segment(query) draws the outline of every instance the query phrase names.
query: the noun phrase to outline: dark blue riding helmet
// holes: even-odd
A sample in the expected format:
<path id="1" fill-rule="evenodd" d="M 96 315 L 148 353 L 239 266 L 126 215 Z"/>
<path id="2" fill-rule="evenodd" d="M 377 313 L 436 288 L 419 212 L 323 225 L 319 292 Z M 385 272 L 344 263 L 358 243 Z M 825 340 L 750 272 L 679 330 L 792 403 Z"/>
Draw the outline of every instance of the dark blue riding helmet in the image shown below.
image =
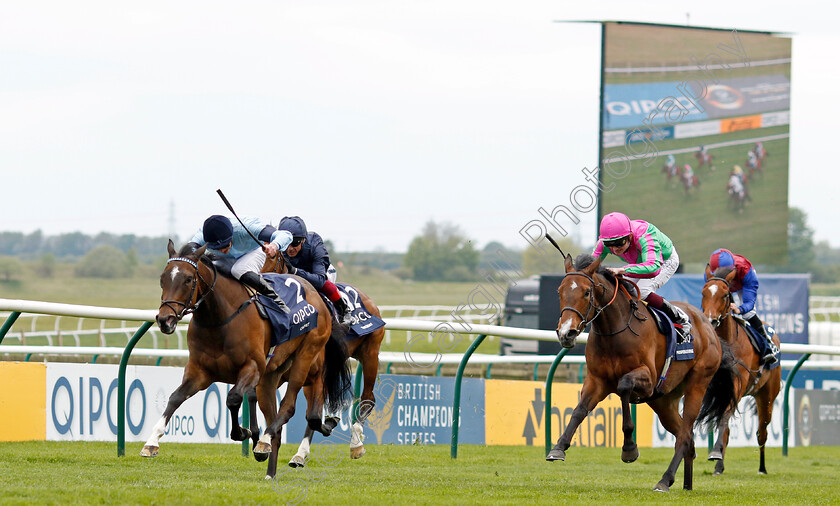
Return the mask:
<path id="1" fill-rule="evenodd" d="M 288 216 L 281 219 L 277 227 L 278 230 L 285 230 L 291 233 L 294 238 L 307 238 L 307 229 L 304 221 L 299 216 L 294 216 L 288 217 Z"/>
<path id="2" fill-rule="evenodd" d="M 204 223 L 202 228 L 205 241 L 210 249 L 220 250 L 232 242 L 233 228 L 231 222 L 227 217 L 219 215 L 212 215 Z"/>

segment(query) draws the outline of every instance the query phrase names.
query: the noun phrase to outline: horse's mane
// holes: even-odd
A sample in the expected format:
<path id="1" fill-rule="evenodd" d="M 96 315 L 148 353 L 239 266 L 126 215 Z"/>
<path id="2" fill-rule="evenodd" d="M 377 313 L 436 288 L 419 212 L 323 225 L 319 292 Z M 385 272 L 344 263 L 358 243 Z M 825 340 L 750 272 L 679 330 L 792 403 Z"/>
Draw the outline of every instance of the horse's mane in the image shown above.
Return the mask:
<path id="1" fill-rule="evenodd" d="M 727 275 L 737 268 L 733 265 L 730 266 L 720 266 L 713 272 L 713 276 L 716 277 L 725 279 Z"/>
<path id="2" fill-rule="evenodd" d="M 193 257 L 198 248 L 196 248 L 196 243 L 189 242 L 184 244 L 178 252 L 178 257 Z M 199 260 L 206 265 L 211 266 L 213 258 L 213 253 L 206 252 Z"/>
<path id="3" fill-rule="evenodd" d="M 582 253 L 575 258 L 574 265 L 576 270 L 580 271 L 591 265 L 596 260 L 595 257 L 590 254 Z M 601 265 L 596 269 L 596 273 L 601 275 L 607 279 L 612 285 L 617 285 L 618 278 L 609 270 L 605 266 Z M 625 279 L 621 279 L 621 283 L 631 294 L 635 294 L 636 292 L 635 286 L 629 281 Z"/>

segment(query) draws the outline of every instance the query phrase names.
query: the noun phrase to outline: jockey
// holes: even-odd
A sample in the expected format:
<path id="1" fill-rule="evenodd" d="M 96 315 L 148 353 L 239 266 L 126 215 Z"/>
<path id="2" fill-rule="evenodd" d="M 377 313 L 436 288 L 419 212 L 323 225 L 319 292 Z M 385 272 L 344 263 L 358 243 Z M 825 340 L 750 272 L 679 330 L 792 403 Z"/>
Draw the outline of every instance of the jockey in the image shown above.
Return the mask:
<path id="1" fill-rule="evenodd" d="M 298 216 L 287 217 L 282 219 L 278 225 L 278 230 L 290 233 L 293 239 L 286 251 L 288 273 L 299 276 L 310 282 L 317 290 L 325 295 L 334 305 L 339 314 L 339 322 L 343 324 L 351 323 L 351 308 L 341 296 L 335 284 L 337 274 L 329 259 L 329 254 L 320 235 L 315 232 L 308 232 L 304 221 Z"/>
<path id="2" fill-rule="evenodd" d="M 729 181 L 727 187 L 730 192 L 737 195 L 743 200 L 745 189 L 743 182 L 743 175 L 738 173 L 734 172 L 730 176 Z M 739 170 L 741 168 L 736 166 Z"/>
<path id="3" fill-rule="evenodd" d="M 190 244 L 196 249 L 206 244 L 208 249 L 215 253 L 213 263 L 225 272 L 258 292 L 274 300 L 284 313 L 289 313 L 289 309 L 272 287 L 259 273 L 266 260 L 266 255 L 275 256 L 281 251 L 285 251 L 292 241 L 292 235 L 285 231 L 279 231 L 255 217 L 245 217 L 243 221 L 245 227 L 238 223 L 234 225 L 228 217 L 214 214 L 204 221 L 203 225 L 190 240 Z M 265 244 L 265 250 L 249 235 L 249 231 Z"/>
<path id="4" fill-rule="evenodd" d="M 760 142 L 756 142 L 754 149 L 755 152 L 759 159 L 763 159 L 764 157 L 764 150 L 763 143 L 759 141 Z"/>
<path id="5" fill-rule="evenodd" d="M 681 309 L 673 305 L 654 292 L 665 284 L 679 267 L 679 257 L 671 240 L 654 225 L 641 220 L 631 220 L 622 213 L 614 212 L 604 216 L 600 224 L 599 240 L 593 252 L 593 256 L 603 259 L 610 253 L 619 257 L 630 264 L 624 267 L 608 269 L 616 275 L 624 275 L 635 279 L 640 291 L 639 297 L 649 304 L 665 313 L 677 326 L 683 337 L 688 336 L 691 330 L 691 324 L 688 315 Z"/>
<path id="6" fill-rule="evenodd" d="M 666 167 L 670 169 L 676 166 L 676 162 L 675 158 L 673 154 L 669 154 L 666 160 Z"/>
<path id="7" fill-rule="evenodd" d="M 690 164 L 684 164 L 683 176 L 688 183 L 692 183 L 694 174 L 693 170 Z"/>
<path id="8" fill-rule="evenodd" d="M 733 266 L 736 271 L 735 279 L 730 283 L 730 290 L 732 297 L 732 301 L 730 305 L 732 312 L 741 315 L 759 335 L 764 337 L 769 345 L 763 347 L 763 356 L 761 360 L 761 364 L 771 364 L 777 360 L 775 354 L 778 350 L 763 325 L 755 310 L 755 304 L 759 283 L 756 271 L 745 257 L 733 253 L 725 249 L 717 249 L 711 255 L 709 263 L 712 273 L 720 267 Z"/>
<path id="9" fill-rule="evenodd" d="M 757 163 L 757 157 L 755 152 L 751 150 L 751 151 L 748 152 L 748 160 L 747 162 L 749 167 L 754 168 L 756 168 L 758 164 Z"/>

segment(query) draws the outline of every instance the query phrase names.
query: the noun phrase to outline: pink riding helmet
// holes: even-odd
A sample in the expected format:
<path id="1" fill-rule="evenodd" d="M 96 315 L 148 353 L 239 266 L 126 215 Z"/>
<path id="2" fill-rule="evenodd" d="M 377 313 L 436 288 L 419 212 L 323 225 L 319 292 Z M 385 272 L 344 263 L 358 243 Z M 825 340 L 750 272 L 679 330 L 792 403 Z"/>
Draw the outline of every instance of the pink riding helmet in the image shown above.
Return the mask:
<path id="1" fill-rule="evenodd" d="M 599 232 L 599 239 L 604 240 L 614 239 L 627 236 L 631 234 L 631 225 L 630 220 L 625 214 L 618 212 L 614 212 L 606 215 L 601 220 Z"/>

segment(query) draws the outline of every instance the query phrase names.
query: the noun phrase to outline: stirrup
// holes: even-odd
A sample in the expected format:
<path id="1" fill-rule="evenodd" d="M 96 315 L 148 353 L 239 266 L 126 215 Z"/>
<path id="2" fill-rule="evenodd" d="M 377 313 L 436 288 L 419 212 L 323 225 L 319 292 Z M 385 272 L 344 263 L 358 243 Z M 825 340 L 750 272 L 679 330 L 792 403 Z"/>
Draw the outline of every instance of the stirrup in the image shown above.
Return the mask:
<path id="1" fill-rule="evenodd" d="M 770 352 L 763 357 L 762 357 L 761 361 L 761 365 L 770 365 L 774 363 L 778 360 L 775 355 L 771 350 Z"/>

